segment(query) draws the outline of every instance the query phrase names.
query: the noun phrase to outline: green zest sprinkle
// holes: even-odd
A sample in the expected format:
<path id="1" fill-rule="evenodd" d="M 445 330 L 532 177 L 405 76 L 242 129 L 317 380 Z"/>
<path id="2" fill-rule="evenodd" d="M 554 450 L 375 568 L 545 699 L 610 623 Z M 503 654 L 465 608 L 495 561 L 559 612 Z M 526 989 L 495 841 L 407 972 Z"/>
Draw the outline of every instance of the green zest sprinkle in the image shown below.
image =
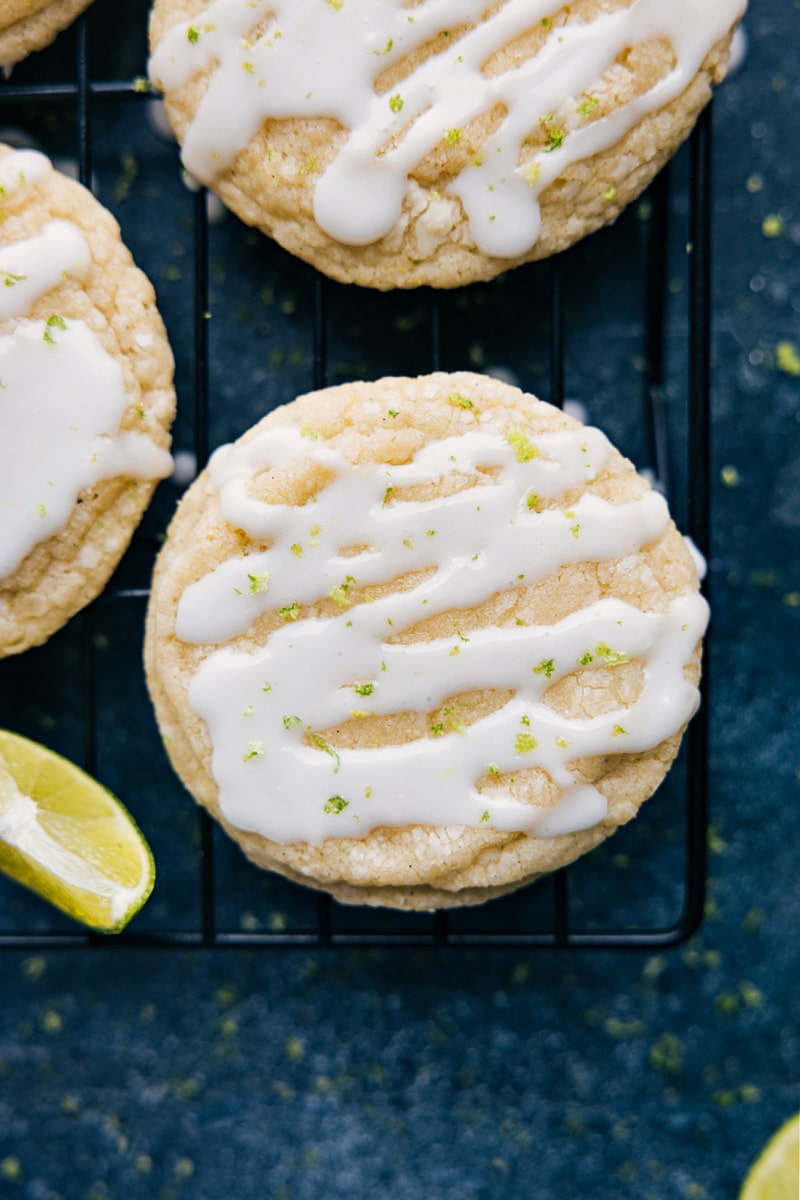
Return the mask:
<path id="1" fill-rule="evenodd" d="M 549 153 L 561 146 L 564 138 L 564 133 L 562 129 L 558 128 L 548 130 L 548 135 L 549 145 L 545 151 Z"/>
<path id="2" fill-rule="evenodd" d="M 383 501 L 383 506 L 387 504 L 394 490 L 393 486 L 387 486 L 384 494 Z"/>
<path id="3" fill-rule="evenodd" d="M 40 518 L 44 518 L 46 515 L 46 507 L 43 503 L 38 506 L 38 514 Z"/>
<path id="4" fill-rule="evenodd" d="M 456 392 L 448 395 L 448 401 L 451 405 L 460 407 L 464 409 L 474 409 L 474 404 L 472 400 L 464 397 L 460 393 Z"/>
<path id="5" fill-rule="evenodd" d="M 314 441 L 319 440 L 320 435 L 319 432 L 311 427 L 304 427 L 300 429 L 301 436 L 302 436 Z"/>
<path id="6" fill-rule="evenodd" d="M 612 730 L 612 736 L 616 737 L 624 735 L 627 735 L 628 731 L 626 731 L 620 724 L 615 724 Z"/>
<path id="7" fill-rule="evenodd" d="M 515 742 L 515 748 L 517 753 L 529 753 L 536 749 L 538 744 L 534 736 L 529 733 L 522 733 L 517 735 Z"/>
<path id="8" fill-rule="evenodd" d="M 388 412 L 388 416 L 394 419 L 399 415 L 399 410 L 391 409 Z"/>
<path id="9" fill-rule="evenodd" d="M 45 330 L 43 336 L 43 340 L 48 343 L 54 344 L 54 339 L 51 331 L 55 328 L 62 330 L 66 330 L 67 326 L 63 318 L 55 314 L 52 314 L 47 320 Z"/>
<path id="10" fill-rule="evenodd" d="M 444 722 L 437 722 L 431 726 L 431 733 L 438 736 L 444 733 Z"/>
<path id="11" fill-rule="evenodd" d="M 299 607 L 296 601 L 291 604 L 291 605 L 280 608 L 279 613 L 286 620 L 297 620 L 299 615 Z"/>
<path id="12" fill-rule="evenodd" d="M 198 28 L 194 26 L 190 26 L 187 30 L 187 39 L 192 44 L 196 44 L 200 36 L 200 32 Z"/>
<path id="13" fill-rule="evenodd" d="M 582 116 L 589 116 L 599 105 L 600 101 L 595 96 L 590 96 L 578 106 L 576 112 Z"/>
<path id="14" fill-rule="evenodd" d="M 457 143 L 460 139 L 462 134 L 461 128 L 452 128 L 444 131 L 444 139 L 447 143 L 452 145 Z"/>
<path id="15" fill-rule="evenodd" d="M 775 351 L 776 355 L 776 364 L 779 371 L 794 377 L 800 376 L 800 352 L 795 344 L 789 341 L 782 341 L 776 345 Z"/>
<path id="16" fill-rule="evenodd" d="M 487 770 L 490 776 L 496 777 L 500 775 L 500 769 L 498 764 L 494 762 L 490 762 L 487 766 Z"/>
<path id="17" fill-rule="evenodd" d="M 532 669 L 535 674 L 544 674 L 549 679 L 551 678 L 554 672 L 554 658 L 547 659 L 549 660 L 544 660 L 537 666 Z"/>
<path id="18" fill-rule="evenodd" d="M 356 583 L 355 577 L 347 575 L 343 583 L 332 588 L 329 595 L 339 607 L 346 607 L 350 602 L 347 593 L 351 585 Z"/>
<path id="19" fill-rule="evenodd" d="M 480 823 L 485 823 L 489 821 L 489 814 L 488 810 L 485 810 L 480 819 Z"/>
<path id="20" fill-rule="evenodd" d="M 403 99 L 398 93 L 389 98 L 389 107 L 393 113 L 398 113 L 402 110 L 404 103 Z"/>
<path id="21" fill-rule="evenodd" d="M 250 582 L 249 591 L 251 595 L 268 592 L 269 583 L 269 576 L 267 572 L 256 574 L 248 573 L 247 577 Z"/>
<path id="22" fill-rule="evenodd" d="M 254 705 L 248 705 L 243 711 L 243 716 L 248 717 L 252 716 L 254 712 Z"/>
<path id="23" fill-rule="evenodd" d="M 295 543 L 290 546 L 290 550 L 293 555 L 298 558 L 302 557 L 303 553 L 303 548 L 299 543 Z"/>
<path id="24" fill-rule="evenodd" d="M 340 796 L 336 795 L 329 798 L 324 807 L 325 814 L 340 814 L 343 810 L 349 806 L 349 802 Z"/>
<path id="25" fill-rule="evenodd" d="M 371 681 L 366 683 L 356 684 L 353 685 L 353 690 L 359 695 L 366 697 L 372 695 L 374 691 L 374 685 Z"/>
<path id="26" fill-rule="evenodd" d="M 568 748 L 569 744 L 567 739 L 559 736 L 554 739 L 556 745 L 563 749 Z"/>
<path id="27" fill-rule="evenodd" d="M 23 275 L 14 274 L 7 271 L 0 271 L 0 277 L 6 287 L 11 287 L 20 282 L 24 281 L 27 277 Z"/>
<path id="28" fill-rule="evenodd" d="M 512 429 L 506 436 L 507 443 L 515 449 L 517 461 L 520 463 L 530 461 L 540 456 L 540 452 L 536 446 L 525 432 L 519 429 Z"/>
<path id="29" fill-rule="evenodd" d="M 584 666 L 588 666 L 593 660 L 593 655 L 587 650 L 581 657 L 578 661 L 578 665 Z"/>
<path id="30" fill-rule="evenodd" d="M 538 494 L 532 491 L 527 496 L 526 502 L 528 510 L 534 510 L 539 498 Z"/>
<path id="31" fill-rule="evenodd" d="M 302 721 L 300 717 L 296 715 L 283 715 L 282 721 L 284 728 L 288 730 L 292 727 L 302 723 Z"/>
<path id="32" fill-rule="evenodd" d="M 595 649 L 595 654 L 602 659 L 607 666 L 614 666 L 619 665 L 628 661 L 628 655 L 623 651 L 616 651 L 612 650 L 604 643 L 599 643 Z"/>
<path id="33" fill-rule="evenodd" d="M 334 758 L 336 764 L 334 769 L 334 773 L 338 772 L 341 764 L 339 755 L 333 747 L 323 738 L 319 735 L 312 735 L 311 739 L 314 745 L 325 753 Z"/>
<path id="34" fill-rule="evenodd" d="M 263 755 L 263 743 L 259 738 L 250 742 L 249 746 L 243 757 L 243 761 L 246 762 L 261 756 Z"/>
<path id="35" fill-rule="evenodd" d="M 783 233 L 785 225 L 784 221 L 776 214 L 771 214 L 764 218 L 761 228 L 764 236 L 768 238 L 777 238 Z"/>

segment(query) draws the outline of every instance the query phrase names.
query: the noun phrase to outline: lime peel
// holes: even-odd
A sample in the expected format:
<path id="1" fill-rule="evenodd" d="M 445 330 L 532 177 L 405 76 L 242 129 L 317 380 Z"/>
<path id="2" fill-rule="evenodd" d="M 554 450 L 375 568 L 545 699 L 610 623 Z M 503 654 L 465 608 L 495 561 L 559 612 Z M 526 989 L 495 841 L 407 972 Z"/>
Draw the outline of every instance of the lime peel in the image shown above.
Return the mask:
<path id="1" fill-rule="evenodd" d="M 149 846 L 126 809 L 109 791 L 71 762 L 40 745 L 18 735 L 0 729 L 0 870 L 77 920 L 104 933 L 118 933 L 141 908 L 151 893 L 155 878 L 154 860 Z"/>
<path id="2" fill-rule="evenodd" d="M 739 1195 L 739 1200 L 797 1200 L 800 1180 L 800 1111 L 785 1122 L 769 1140 L 749 1170 Z"/>

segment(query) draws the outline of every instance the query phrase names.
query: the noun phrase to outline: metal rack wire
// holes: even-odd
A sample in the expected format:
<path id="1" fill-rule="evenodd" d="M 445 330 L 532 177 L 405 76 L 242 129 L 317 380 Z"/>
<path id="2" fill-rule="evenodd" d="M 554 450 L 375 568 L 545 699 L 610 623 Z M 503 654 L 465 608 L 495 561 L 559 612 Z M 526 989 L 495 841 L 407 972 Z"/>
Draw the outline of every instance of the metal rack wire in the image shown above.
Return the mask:
<path id="1" fill-rule="evenodd" d="M 174 927 L 168 914 L 152 929 L 138 923 L 115 940 L 67 927 L 25 927 L 0 930 L 0 947 L 24 950 L 97 946 L 195 947 L 400 946 L 651 949 L 677 944 L 697 929 L 704 908 L 707 811 L 707 681 L 705 702 L 686 738 L 685 769 L 677 801 L 680 848 L 671 870 L 680 908 L 671 919 L 640 923 L 626 919 L 593 927 L 575 920 L 570 892 L 573 866 L 511 898 L 482 908 L 479 916 L 440 913 L 404 919 L 389 914 L 342 918 L 342 910 L 325 895 L 303 896 L 303 919 L 275 921 L 267 926 L 230 928 L 220 920 L 219 834 L 204 811 L 199 813 L 199 845 L 195 860 L 196 913 L 189 925 Z M 687 533 L 706 555 L 710 539 L 711 185 L 712 125 L 707 109 L 692 136 L 688 152 L 688 282 L 685 314 L 688 330 L 686 377 L 680 384 L 686 398 L 685 516 Z M 642 401 L 654 471 L 661 486 L 669 493 L 675 444 L 669 404 L 665 398 L 668 246 L 675 187 L 669 169 L 661 174 L 648 193 L 650 213 L 645 225 Z M 153 101 L 137 79 L 108 82 L 95 78 L 90 67 L 88 35 L 91 11 L 78 20 L 74 33 L 74 69 L 66 82 L 0 82 L 0 118 L 24 103 L 44 107 L 69 103 L 75 111 L 75 150 L 81 182 L 90 187 L 93 176 L 93 121 L 96 104 L 145 105 Z M 194 448 L 199 466 L 205 462 L 211 446 L 211 410 L 209 323 L 209 231 L 205 193 L 199 191 L 193 199 L 193 349 Z M 80 617 L 80 693 L 83 710 L 83 766 L 97 772 L 100 704 L 95 626 L 98 611 L 131 606 L 143 611 L 148 588 L 114 585 Z M 563 255 L 544 267 L 547 290 L 547 398 L 556 405 L 564 404 L 566 344 L 570 331 L 564 300 Z M 325 386 L 330 372 L 331 285 L 321 276 L 314 276 L 311 323 L 313 387 Z M 443 367 L 442 321 L 452 298 L 432 291 L 426 296 L 430 370 Z M 534 916 L 528 924 L 525 898 L 535 893 Z M 7 685 L 0 662 L 0 701 Z"/>

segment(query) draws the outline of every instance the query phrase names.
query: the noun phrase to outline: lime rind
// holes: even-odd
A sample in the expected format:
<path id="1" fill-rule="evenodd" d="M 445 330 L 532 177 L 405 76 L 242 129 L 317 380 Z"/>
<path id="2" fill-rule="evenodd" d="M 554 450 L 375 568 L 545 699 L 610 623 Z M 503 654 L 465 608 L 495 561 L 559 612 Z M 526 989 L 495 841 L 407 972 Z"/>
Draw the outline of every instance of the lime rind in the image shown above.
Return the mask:
<path id="1" fill-rule="evenodd" d="M 800 1192 L 800 1111 L 782 1124 L 769 1140 L 749 1170 L 739 1195 L 739 1200 L 796 1200 Z"/>

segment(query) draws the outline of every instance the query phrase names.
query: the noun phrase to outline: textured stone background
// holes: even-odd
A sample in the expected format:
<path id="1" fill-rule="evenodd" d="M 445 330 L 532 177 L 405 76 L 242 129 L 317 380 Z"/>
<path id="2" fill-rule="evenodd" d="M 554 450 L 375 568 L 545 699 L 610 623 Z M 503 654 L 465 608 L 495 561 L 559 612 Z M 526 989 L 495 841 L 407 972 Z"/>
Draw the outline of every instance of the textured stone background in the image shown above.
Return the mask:
<path id="1" fill-rule="evenodd" d="M 709 692 L 712 820 L 707 912 L 699 934 L 677 949 L 654 952 L 498 950 L 172 951 L 158 950 L 0 951 L 0 1195 L 31 1200 L 178 1197 L 297 1200 L 337 1197 L 409 1198 L 590 1197 L 601 1200 L 725 1200 L 735 1196 L 749 1163 L 774 1128 L 799 1106 L 797 815 L 800 757 L 797 690 L 800 358 L 799 0 L 754 0 L 747 20 L 748 56 L 715 100 L 715 254 L 711 586 L 714 605 Z M 264 408 L 310 386 L 311 273 L 228 219 L 212 228 L 212 442 L 237 434 Z M 135 632 L 142 613 L 120 616 L 102 607 L 91 629 L 99 664 L 99 775 L 127 799 L 157 849 L 160 883 L 137 928 L 196 922 L 194 809 L 168 774 L 143 693 Z M 176 350 L 181 412 L 175 431 L 178 449 L 191 447 L 191 198 L 178 181 L 175 151 L 144 119 L 142 105 L 93 106 L 96 182 L 138 259 L 153 277 Z M 640 312 L 637 210 L 569 256 L 567 389 L 643 466 L 647 454 L 638 419 Z M 448 299 L 443 309 L 444 366 L 505 367 L 546 398 L 540 269 L 532 268 L 505 282 Z M 0 664 L 0 720 L 81 758 L 80 630 L 70 629 L 18 662 Z M 330 348 L 332 377 L 428 368 L 425 298 L 366 298 L 339 289 Z M 641 818 L 646 835 L 627 831 L 586 892 L 588 912 L 648 880 L 642 911 L 652 920 L 668 919 L 675 902 L 674 849 L 658 818 Z M 145 4 L 96 0 L 89 23 L 96 78 L 143 74 Z M 223 853 L 226 916 L 233 928 L 280 927 L 285 895 Z M 60 102 L 0 109 L 0 123 L 33 133 L 51 154 L 74 153 L 74 110 Z M 668 394 L 679 409 L 686 352 L 685 259 L 677 245 L 669 284 Z M 3 929 L 60 928 L 48 909 L 0 880 Z M 121 578 L 137 581 L 178 493 L 165 484 Z M 13 82 L 72 77 L 74 34 L 14 72 Z M 677 243 L 680 239 L 686 155 L 675 162 Z M 525 337 L 509 318 L 527 303 Z M 678 461 L 673 501 L 680 516 L 683 492 Z"/>

